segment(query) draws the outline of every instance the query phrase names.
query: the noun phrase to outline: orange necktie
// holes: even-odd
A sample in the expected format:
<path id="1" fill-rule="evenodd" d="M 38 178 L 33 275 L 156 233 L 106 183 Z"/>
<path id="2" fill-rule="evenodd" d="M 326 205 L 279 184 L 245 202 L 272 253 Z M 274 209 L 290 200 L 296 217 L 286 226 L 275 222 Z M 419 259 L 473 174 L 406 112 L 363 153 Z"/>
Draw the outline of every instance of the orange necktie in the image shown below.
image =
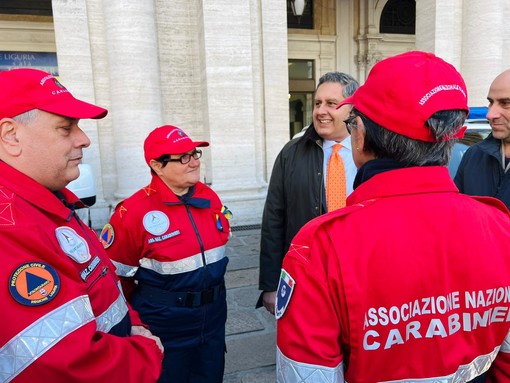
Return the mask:
<path id="1" fill-rule="evenodd" d="M 328 212 L 330 212 L 345 206 L 346 194 L 346 181 L 344 164 L 339 152 L 342 147 L 341 143 L 333 145 L 333 151 L 329 159 L 327 168 L 326 191 L 326 199 Z"/>

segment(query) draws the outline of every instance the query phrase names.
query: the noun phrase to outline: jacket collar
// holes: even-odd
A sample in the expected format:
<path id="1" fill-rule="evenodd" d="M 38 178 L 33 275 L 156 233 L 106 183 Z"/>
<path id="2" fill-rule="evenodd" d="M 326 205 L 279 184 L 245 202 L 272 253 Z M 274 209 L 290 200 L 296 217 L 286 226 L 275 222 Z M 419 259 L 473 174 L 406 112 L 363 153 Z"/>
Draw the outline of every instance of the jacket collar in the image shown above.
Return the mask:
<path id="1" fill-rule="evenodd" d="M 375 175 L 366 181 L 360 184 L 352 194 L 347 199 L 347 205 L 353 205 L 368 200 L 403 195 L 433 193 L 444 192 L 459 192 L 449 174 L 447 167 L 437 166 L 425 166 L 421 167 L 412 167 L 385 171 Z"/>
<path id="2" fill-rule="evenodd" d="M 353 188 L 356 189 L 359 185 L 368 180 L 377 174 L 387 171 L 392 170 L 398 169 L 406 167 L 405 165 L 393 159 L 388 159 L 383 158 L 379 159 L 374 159 L 367 162 L 362 166 L 358 170 L 354 182 Z"/>
<path id="3" fill-rule="evenodd" d="M 178 196 L 156 175 L 152 175 L 151 189 L 155 190 L 161 195 L 161 199 L 165 204 L 170 205 L 188 205 L 200 208 L 209 208 L 211 203 L 209 198 L 203 198 L 202 194 L 203 188 L 203 184 L 199 182 L 192 187 L 186 195 L 182 196 Z"/>
<path id="4" fill-rule="evenodd" d="M 497 162 L 501 162 L 501 140 L 497 139 L 493 137 L 492 133 L 490 133 L 485 139 L 477 144 L 481 150 L 494 157 L 499 161 Z"/>
<path id="5" fill-rule="evenodd" d="M 59 217 L 65 220 L 69 220 L 72 215 L 72 210 L 68 207 L 51 191 L 24 174 L 2 161 L 0 161 L 0 193 L 6 194 L 12 192 L 24 200 L 38 209 L 43 210 Z M 76 205 L 80 204 L 79 200 L 72 192 L 67 189 L 63 189 L 58 192 L 68 206 Z M 82 203 L 79 207 L 83 207 Z"/>
<path id="6" fill-rule="evenodd" d="M 303 140 L 308 143 L 313 143 L 317 144 L 317 143 L 322 146 L 322 139 L 319 135 L 315 129 L 315 128 L 312 122 L 306 130 L 302 137 Z"/>

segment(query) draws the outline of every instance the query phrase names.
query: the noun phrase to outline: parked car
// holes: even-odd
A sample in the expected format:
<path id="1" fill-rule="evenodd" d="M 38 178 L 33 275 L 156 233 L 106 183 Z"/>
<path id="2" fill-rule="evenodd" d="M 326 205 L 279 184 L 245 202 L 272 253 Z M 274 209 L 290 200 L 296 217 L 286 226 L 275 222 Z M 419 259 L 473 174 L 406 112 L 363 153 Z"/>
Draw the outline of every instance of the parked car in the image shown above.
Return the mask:
<path id="1" fill-rule="evenodd" d="M 454 146 L 448 167 L 451 177 L 454 178 L 463 155 L 469 147 L 486 138 L 490 134 L 491 130 L 489 122 L 486 118 L 487 111 L 487 107 L 472 107 L 465 124 L 467 127 L 464 138 L 459 140 Z"/>
<path id="2" fill-rule="evenodd" d="M 78 165 L 80 173 L 78 178 L 67 185 L 67 188 L 73 192 L 87 207 L 75 210 L 82 221 L 86 223 L 90 228 L 92 225 L 90 210 L 90 206 L 94 205 L 96 201 L 96 189 L 92 167 L 88 164 L 80 164 Z"/>

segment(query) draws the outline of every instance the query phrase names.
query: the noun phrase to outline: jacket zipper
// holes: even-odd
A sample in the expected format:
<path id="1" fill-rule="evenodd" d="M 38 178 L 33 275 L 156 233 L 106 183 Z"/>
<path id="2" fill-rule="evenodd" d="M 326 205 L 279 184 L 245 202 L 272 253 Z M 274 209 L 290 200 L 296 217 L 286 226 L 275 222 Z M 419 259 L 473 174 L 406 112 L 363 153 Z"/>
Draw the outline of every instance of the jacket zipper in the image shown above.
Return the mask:
<path id="1" fill-rule="evenodd" d="M 103 277 L 107 275 L 108 271 L 108 266 L 103 266 L 103 267 L 100 274 L 88 285 L 87 290 L 90 290 L 96 283 L 98 281 Z"/>
<path id="2" fill-rule="evenodd" d="M 188 216 L 193 227 L 198 241 L 199 243 L 201 253 L 202 261 L 205 268 L 207 266 L 206 261 L 204 248 L 202 240 L 199 232 L 188 205 L 185 205 Z"/>

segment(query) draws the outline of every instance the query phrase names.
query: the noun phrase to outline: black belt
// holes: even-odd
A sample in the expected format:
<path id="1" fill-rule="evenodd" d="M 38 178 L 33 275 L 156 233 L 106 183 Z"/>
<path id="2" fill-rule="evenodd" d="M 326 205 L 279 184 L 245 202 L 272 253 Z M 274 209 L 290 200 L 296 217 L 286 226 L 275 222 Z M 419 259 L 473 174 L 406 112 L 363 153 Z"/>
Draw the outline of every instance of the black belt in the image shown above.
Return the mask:
<path id="1" fill-rule="evenodd" d="M 197 292 L 172 292 L 145 284 L 139 285 L 138 290 L 147 299 L 161 303 L 168 306 L 185 307 L 191 308 L 203 306 L 217 301 L 225 290 L 225 285 L 223 281 L 222 283 L 205 290 Z"/>

